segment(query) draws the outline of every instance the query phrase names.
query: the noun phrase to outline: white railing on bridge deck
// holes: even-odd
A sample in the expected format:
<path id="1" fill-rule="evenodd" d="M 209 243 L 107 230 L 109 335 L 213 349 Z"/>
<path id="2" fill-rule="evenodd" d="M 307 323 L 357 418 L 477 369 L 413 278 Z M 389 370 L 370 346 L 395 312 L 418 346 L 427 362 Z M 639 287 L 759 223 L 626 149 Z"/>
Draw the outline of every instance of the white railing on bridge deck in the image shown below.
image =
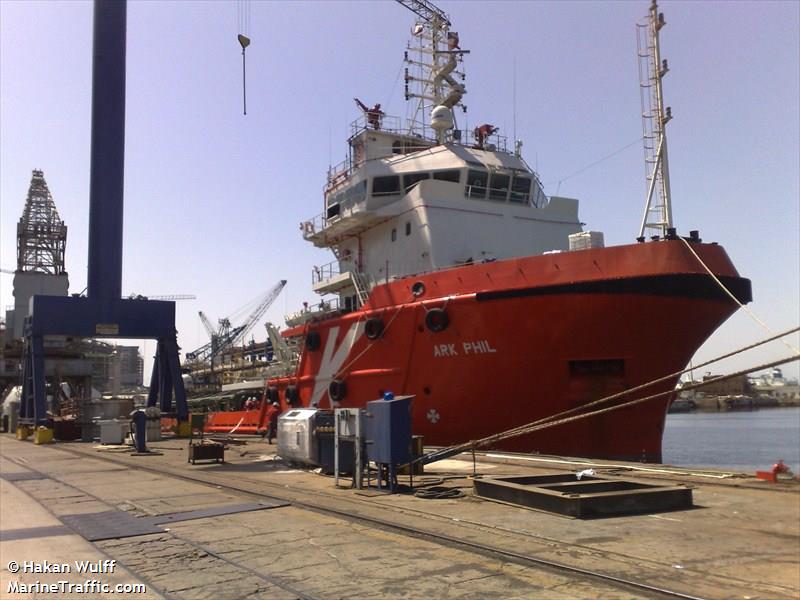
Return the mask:
<path id="1" fill-rule="evenodd" d="M 300 223 L 300 227 L 304 239 L 307 240 L 314 236 L 317 233 L 323 230 L 327 225 L 327 221 L 325 217 L 325 213 L 321 213 L 309 219 Z"/>
<path id="2" fill-rule="evenodd" d="M 312 285 L 323 282 L 324 281 L 330 279 L 335 276 L 341 274 L 340 266 L 338 261 L 333 261 L 323 265 L 314 266 L 312 270 Z"/>

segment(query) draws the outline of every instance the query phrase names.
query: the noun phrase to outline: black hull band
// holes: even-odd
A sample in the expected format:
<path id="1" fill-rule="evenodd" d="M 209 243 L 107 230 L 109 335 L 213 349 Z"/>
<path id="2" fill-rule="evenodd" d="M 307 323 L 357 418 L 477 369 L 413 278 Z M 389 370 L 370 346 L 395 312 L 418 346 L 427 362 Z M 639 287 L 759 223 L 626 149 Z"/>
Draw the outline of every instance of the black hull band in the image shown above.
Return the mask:
<path id="1" fill-rule="evenodd" d="M 634 294 L 656 296 L 665 296 L 723 301 L 731 299 L 708 274 L 671 274 L 582 282 L 476 293 L 477 302 L 522 297 L 567 294 Z M 723 277 L 718 278 L 723 284 L 737 299 L 740 303 L 745 304 L 752 301 L 751 283 L 749 279 L 738 277 Z"/>

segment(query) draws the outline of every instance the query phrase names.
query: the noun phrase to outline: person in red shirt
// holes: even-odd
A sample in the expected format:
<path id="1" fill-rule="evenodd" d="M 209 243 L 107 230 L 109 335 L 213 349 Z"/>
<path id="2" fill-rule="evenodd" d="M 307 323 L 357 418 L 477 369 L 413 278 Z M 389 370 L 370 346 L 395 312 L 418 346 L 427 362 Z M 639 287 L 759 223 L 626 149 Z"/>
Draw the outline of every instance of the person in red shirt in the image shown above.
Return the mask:
<path id="1" fill-rule="evenodd" d="M 381 129 L 381 122 L 385 113 L 381 109 L 381 104 L 377 103 L 371 108 L 369 108 L 357 98 L 353 98 L 361 110 L 365 113 L 367 121 L 375 130 Z"/>
<path id="2" fill-rule="evenodd" d="M 266 415 L 268 426 L 266 435 L 269 444 L 272 444 L 272 439 L 277 437 L 277 428 L 278 418 L 281 413 L 280 407 L 278 402 L 274 402 L 268 407 Z"/>

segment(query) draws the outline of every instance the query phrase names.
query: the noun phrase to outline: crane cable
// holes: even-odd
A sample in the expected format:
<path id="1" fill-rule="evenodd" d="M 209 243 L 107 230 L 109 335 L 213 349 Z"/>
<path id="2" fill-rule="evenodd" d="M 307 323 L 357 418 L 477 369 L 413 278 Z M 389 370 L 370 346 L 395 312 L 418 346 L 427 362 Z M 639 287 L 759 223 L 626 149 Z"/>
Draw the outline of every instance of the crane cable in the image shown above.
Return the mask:
<path id="1" fill-rule="evenodd" d="M 678 238 L 683 242 L 692 254 L 711 277 L 726 294 L 758 324 L 770 334 L 774 335 L 774 331 L 750 309 L 742 303 L 736 297 L 719 279 L 699 256 L 684 237 Z M 781 340 L 783 344 L 787 346 L 795 355 L 800 355 L 800 350 L 785 340 Z"/>
<path id="2" fill-rule="evenodd" d="M 242 70 L 243 92 L 243 114 L 247 115 L 246 104 L 246 67 L 245 50 L 250 44 L 249 29 L 250 31 L 250 0 L 237 0 L 238 30 L 239 32 L 237 36 L 238 41 L 242 49 Z"/>

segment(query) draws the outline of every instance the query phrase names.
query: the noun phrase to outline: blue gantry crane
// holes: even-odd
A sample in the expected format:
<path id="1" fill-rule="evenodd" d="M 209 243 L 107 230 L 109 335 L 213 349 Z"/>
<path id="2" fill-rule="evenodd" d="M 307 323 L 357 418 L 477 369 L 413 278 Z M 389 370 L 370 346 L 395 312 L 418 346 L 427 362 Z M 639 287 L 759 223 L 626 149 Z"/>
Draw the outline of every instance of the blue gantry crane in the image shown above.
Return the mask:
<path id="1" fill-rule="evenodd" d="M 87 295 L 80 297 L 35 295 L 31 300 L 31 311 L 25 322 L 19 437 L 27 437 L 34 428 L 34 442 L 43 443 L 52 440 L 53 431 L 48 426 L 45 383 L 44 337 L 50 335 L 82 337 L 146 338 L 157 339 L 157 349 L 147 406 L 160 405 L 161 412 L 177 416 L 179 434 L 189 434 L 188 409 L 179 363 L 179 351 L 175 326 L 175 302 L 122 298 L 123 202 L 126 85 L 126 30 L 127 4 L 125 0 L 94 0 L 91 123 L 91 149 Z M 176 409 L 173 414 L 173 395 Z"/>

